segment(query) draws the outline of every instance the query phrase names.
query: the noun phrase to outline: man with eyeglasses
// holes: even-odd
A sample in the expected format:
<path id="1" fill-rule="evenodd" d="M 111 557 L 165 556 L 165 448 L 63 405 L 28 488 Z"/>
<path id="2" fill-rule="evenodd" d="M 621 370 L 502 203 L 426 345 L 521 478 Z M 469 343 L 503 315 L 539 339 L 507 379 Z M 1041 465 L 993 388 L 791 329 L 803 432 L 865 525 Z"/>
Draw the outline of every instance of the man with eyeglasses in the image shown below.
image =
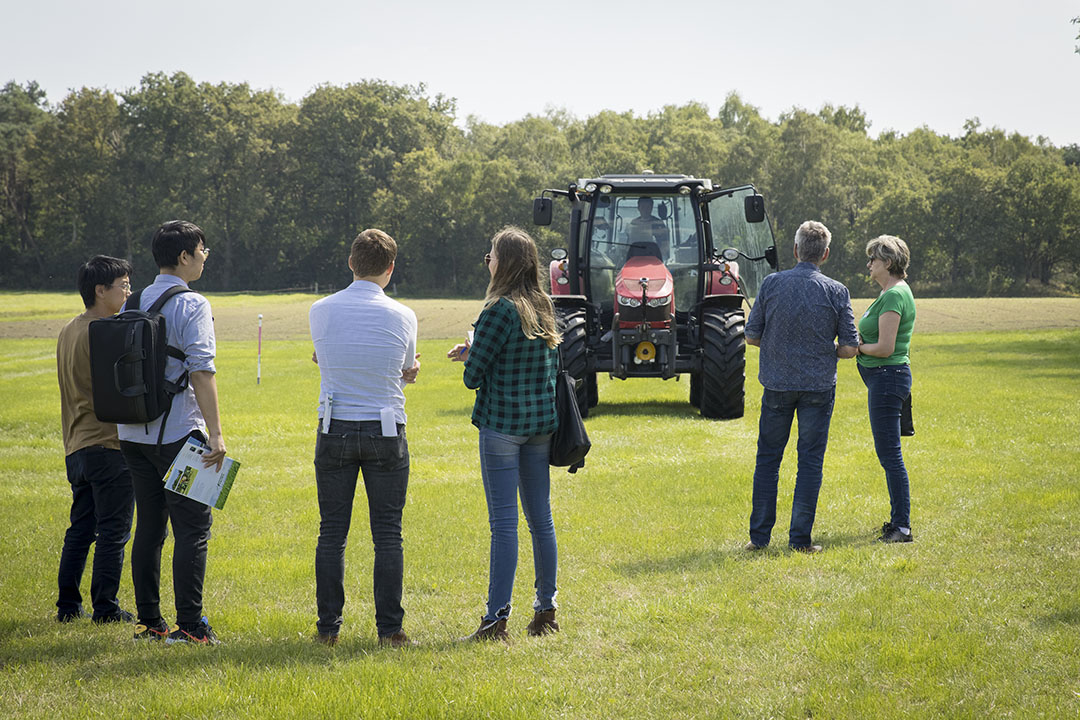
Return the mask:
<path id="1" fill-rule="evenodd" d="M 65 533 L 58 574 L 57 621 L 69 622 L 83 616 L 80 586 L 91 544 L 96 542 L 90 591 L 94 623 L 132 622 L 135 616 L 120 607 L 117 597 L 122 571 L 125 546 L 130 537 L 133 508 L 132 480 L 121 452 L 116 425 L 99 421 L 95 414 L 90 370 L 89 325 L 94 320 L 116 315 L 130 294 L 131 264 L 123 259 L 100 255 L 85 262 L 77 271 L 77 286 L 86 310 L 71 320 L 59 333 L 56 353 L 66 471 L 72 494 L 69 529 Z"/>
<path id="2" fill-rule="evenodd" d="M 167 344 L 183 353 L 183 359 L 168 357 L 164 378 L 185 388 L 173 397 L 167 414 L 147 424 L 119 424 L 120 446 L 132 474 L 138 522 L 132 547 L 132 571 L 138 617 L 135 633 L 136 640 L 163 640 L 168 643 L 218 644 L 218 639 L 203 614 L 202 596 L 212 516 L 210 507 L 187 497 L 164 490 L 162 479 L 188 437 L 199 439 L 210 448 L 203 454 L 204 464 L 220 469 L 226 453 L 220 420 L 214 362 L 216 342 L 210 303 L 204 296 L 189 290 L 189 284 L 201 278 L 209 252 L 202 229 L 187 221 L 169 221 L 160 226 L 152 239 L 152 250 L 159 272 L 153 283 L 141 291 L 136 309 L 147 310 L 168 289 L 182 285 L 183 291 L 169 299 L 160 310 L 166 321 Z M 173 578 L 177 626 L 170 628 L 160 612 L 160 563 L 169 524 L 174 535 Z"/>

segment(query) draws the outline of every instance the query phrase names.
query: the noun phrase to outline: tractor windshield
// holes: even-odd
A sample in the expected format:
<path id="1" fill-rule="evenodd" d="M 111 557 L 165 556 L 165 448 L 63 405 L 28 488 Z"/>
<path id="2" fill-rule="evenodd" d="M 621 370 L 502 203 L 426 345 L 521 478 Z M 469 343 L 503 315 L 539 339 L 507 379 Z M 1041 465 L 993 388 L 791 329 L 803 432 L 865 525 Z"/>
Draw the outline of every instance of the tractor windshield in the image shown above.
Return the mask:
<path id="1" fill-rule="evenodd" d="M 711 253 L 717 256 L 726 248 L 732 247 L 752 258 L 761 258 L 768 247 L 774 244 L 769 222 L 749 223 L 745 219 L 744 198 L 755 193 L 754 188 L 744 188 L 727 195 L 716 197 L 709 201 L 708 206 L 712 238 Z M 741 256 L 739 260 L 741 290 L 747 298 L 755 297 L 762 281 L 772 270 L 764 259 L 753 261 Z"/>
<path id="2" fill-rule="evenodd" d="M 619 270 L 632 255 L 653 254 L 662 260 L 673 276 L 676 310 L 688 310 L 697 301 L 698 283 L 697 275 L 701 257 L 692 201 L 688 195 L 599 195 L 596 199 L 590 239 L 587 245 L 590 287 L 593 297 L 601 301 L 614 298 L 614 281 Z"/>

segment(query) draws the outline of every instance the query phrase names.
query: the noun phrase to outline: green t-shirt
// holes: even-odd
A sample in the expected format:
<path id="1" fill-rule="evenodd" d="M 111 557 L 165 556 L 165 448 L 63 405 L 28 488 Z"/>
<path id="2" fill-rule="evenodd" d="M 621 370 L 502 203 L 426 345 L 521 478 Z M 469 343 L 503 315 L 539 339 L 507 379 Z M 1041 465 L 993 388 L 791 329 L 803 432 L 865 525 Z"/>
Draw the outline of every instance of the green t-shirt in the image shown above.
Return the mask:
<path id="1" fill-rule="evenodd" d="M 900 315 L 900 321 L 893 353 L 887 358 L 859 355 L 856 362 L 865 367 L 877 367 L 891 365 L 909 364 L 909 349 L 916 316 L 915 302 L 909 286 L 906 282 L 902 281 L 880 294 L 859 320 L 858 327 L 863 343 L 872 344 L 878 342 L 879 334 L 879 320 L 881 313 L 894 312 Z"/>

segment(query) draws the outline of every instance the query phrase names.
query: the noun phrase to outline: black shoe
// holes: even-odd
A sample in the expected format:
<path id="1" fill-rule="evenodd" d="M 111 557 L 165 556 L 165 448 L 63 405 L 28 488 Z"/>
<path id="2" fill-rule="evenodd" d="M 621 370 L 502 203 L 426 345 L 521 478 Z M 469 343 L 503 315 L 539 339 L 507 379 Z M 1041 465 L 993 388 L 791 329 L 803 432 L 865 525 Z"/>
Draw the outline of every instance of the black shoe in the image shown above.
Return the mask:
<path id="1" fill-rule="evenodd" d="M 91 621 L 96 624 L 125 623 L 134 623 L 136 619 L 133 614 L 120 608 L 117 612 L 110 615 L 94 615 Z"/>
<path id="2" fill-rule="evenodd" d="M 883 543 L 906 543 L 913 542 L 913 535 L 910 531 L 906 534 L 902 532 L 899 527 L 887 522 L 883 527 L 882 534 L 877 540 Z"/>
<path id="3" fill-rule="evenodd" d="M 57 622 L 62 623 L 67 623 L 72 622 L 84 616 L 81 608 L 73 611 L 58 611 L 56 618 Z"/>
<path id="4" fill-rule="evenodd" d="M 179 625 L 171 631 L 165 641 L 167 644 L 180 644 L 217 645 L 221 643 L 206 619 L 205 615 L 194 629 L 188 630 L 182 629 Z"/>
<path id="5" fill-rule="evenodd" d="M 159 618 L 156 622 L 147 623 L 141 620 L 135 625 L 133 639 L 136 640 L 146 640 L 163 641 L 168 637 L 170 630 L 169 626 L 164 620 Z"/>

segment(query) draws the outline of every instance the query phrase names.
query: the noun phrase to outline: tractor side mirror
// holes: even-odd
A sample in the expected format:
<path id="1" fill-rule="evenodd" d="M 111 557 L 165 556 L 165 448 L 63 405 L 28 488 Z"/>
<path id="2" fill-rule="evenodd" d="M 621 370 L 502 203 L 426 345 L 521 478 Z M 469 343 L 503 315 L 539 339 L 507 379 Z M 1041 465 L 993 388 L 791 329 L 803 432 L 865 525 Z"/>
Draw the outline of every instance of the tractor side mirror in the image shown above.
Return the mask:
<path id="1" fill-rule="evenodd" d="M 661 220 L 667 220 L 669 215 L 667 203 L 662 202 L 658 209 L 658 215 Z"/>
<path id="2" fill-rule="evenodd" d="M 533 208 L 533 221 L 535 225 L 546 226 L 551 224 L 552 220 L 552 198 L 540 197 L 534 199 Z"/>
<path id="3" fill-rule="evenodd" d="M 744 197 L 744 210 L 745 218 L 748 223 L 759 223 L 765 221 L 765 213 L 764 200 L 763 195 L 755 194 Z"/>
<path id="4" fill-rule="evenodd" d="M 776 246 L 772 245 L 765 250 L 764 256 L 769 265 L 775 270 L 778 268 L 778 258 Z"/>

